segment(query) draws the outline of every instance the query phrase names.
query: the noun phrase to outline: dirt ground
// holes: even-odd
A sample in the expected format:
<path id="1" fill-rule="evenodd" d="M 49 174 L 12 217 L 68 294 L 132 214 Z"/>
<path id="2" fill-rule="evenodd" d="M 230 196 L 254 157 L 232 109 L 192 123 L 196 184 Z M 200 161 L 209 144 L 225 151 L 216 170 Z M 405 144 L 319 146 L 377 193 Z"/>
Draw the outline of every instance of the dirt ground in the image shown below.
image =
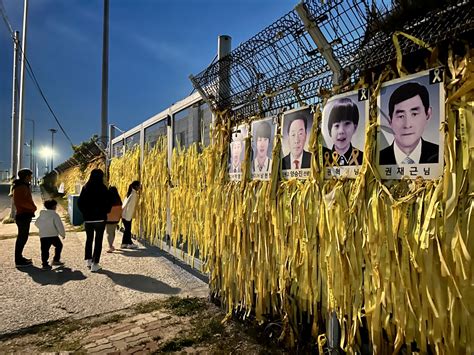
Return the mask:
<path id="1" fill-rule="evenodd" d="M 95 353 L 115 353 L 126 354 L 141 353 L 152 354 L 166 353 L 221 354 L 282 354 L 286 352 L 276 343 L 277 334 L 273 334 L 266 329 L 248 321 L 244 323 L 233 318 L 223 322 L 225 315 L 220 308 L 203 298 L 184 298 L 172 297 L 165 300 L 142 303 L 132 308 L 94 317 L 77 320 L 68 319 L 30 328 L 20 333 L 0 336 L 0 353 L 42 353 L 46 352 Z"/>

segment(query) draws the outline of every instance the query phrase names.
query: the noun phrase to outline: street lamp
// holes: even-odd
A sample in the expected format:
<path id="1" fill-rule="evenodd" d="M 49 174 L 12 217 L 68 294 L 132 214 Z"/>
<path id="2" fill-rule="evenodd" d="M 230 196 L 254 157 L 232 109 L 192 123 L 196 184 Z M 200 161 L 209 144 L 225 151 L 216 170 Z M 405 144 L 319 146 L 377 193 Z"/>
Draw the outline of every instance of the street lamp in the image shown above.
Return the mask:
<path id="1" fill-rule="evenodd" d="M 53 171 L 54 167 L 53 165 L 53 161 L 54 143 L 54 134 L 58 131 L 55 129 L 49 129 L 49 130 L 51 133 L 51 158 L 50 163 L 51 161 L 50 167 L 50 171 Z"/>
<path id="2" fill-rule="evenodd" d="M 45 170 L 45 174 L 47 174 L 49 169 L 48 168 L 48 159 L 52 159 L 53 152 L 50 147 L 45 146 L 41 148 L 41 149 L 39 152 L 41 156 L 42 157 L 44 158 Z"/>

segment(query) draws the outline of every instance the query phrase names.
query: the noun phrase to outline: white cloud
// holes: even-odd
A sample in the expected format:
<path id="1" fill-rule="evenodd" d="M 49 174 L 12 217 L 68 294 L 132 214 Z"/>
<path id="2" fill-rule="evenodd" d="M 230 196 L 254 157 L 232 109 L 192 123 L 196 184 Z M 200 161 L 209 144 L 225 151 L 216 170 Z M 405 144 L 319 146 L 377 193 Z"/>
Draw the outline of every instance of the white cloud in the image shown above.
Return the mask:
<path id="1" fill-rule="evenodd" d="M 61 35 L 71 41 L 86 43 L 90 40 L 87 36 L 81 29 L 62 22 L 54 21 L 48 22 L 48 26 L 51 30 L 57 34 Z"/>
<path id="2" fill-rule="evenodd" d="M 141 47 L 158 60 L 161 61 L 170 63 L 172 62 L 186 64 L 190 63 L 190 57 L 183 48 L 178 45 L 173 44 L 169 42 L 164 41 L 148 37 L 144 35 L 135 33 L 130 35 L 130 39 Z"/>

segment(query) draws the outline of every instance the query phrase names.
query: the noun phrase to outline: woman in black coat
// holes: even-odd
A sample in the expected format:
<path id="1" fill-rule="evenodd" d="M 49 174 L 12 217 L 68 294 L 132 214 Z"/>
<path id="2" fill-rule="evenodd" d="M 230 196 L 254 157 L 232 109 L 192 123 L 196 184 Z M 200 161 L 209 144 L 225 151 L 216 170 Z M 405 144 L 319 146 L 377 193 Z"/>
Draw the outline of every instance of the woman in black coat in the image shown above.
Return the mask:
<path id="1" fill-rule="evenodd" d="M 89 180 L 82 189 L 78 202 L 78 207 L 82 214 L 84 219 L 85 229 L 87 237 L 85 247 L 85 256 L 86 264 L 90 267 L 92 272 L 96 272 L 102 268 L 99 264 L 102 247 L 102 243 L 108 212 L 110 212 L 112 206 L 108 190 L 103 180 L 104 174 L 101 169 L 95 169 L 91 171 Z M 94 243 L 94 252 L 91 251 Z"/>

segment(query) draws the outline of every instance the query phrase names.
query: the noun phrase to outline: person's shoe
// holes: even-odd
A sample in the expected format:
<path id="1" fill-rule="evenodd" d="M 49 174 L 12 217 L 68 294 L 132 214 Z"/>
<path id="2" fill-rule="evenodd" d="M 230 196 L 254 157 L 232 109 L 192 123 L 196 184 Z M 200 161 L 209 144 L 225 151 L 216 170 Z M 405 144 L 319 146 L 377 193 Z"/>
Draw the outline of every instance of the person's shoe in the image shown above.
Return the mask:
<path id="1" fill-rule="evenodd" d="M 32 263 L 32 259 L 26 258 L 23 257 L 23 261 L 27 262 Z"/>
<path id="2" fill-rule="evenodd" d="M 121 244 L 121 249 L 127 249 L 129 245 L 127 244 Z"/>
<path id="3" fill-rule="evenodd" d="M 138 246 L 136 244 L 130 243 L 132 244 L 128 244 L 127 248 L 130 249 L 138 249 Z"/>
<path id="4" fill-rule="evenodd" d="M 98 264 L 97 263 L 93 263 L 91 267 L 91 272 L 96 272 L 100 270 L 101 269 L 103 268 Z"/>
<path id="5" fill-rule="evenodd" d="M 43 265 L 41 269 L 41 270 L 45 271 L 50 270 L 52 270 L 52 266 L 48 264 L 44 265 Z"/>
<path id="6" fill-rule="evenodd" d="M 86 262 L 86 266 L 89 268 L 91 268 L 91 267 L 93 263 L 92 264 L 92 259 L 86 259 L 85 262 Z"/>
<path id="7" fill-rule="evenodd" d="M 52 264 L 52 266 L 64 266 L 64 262 L 60 261 L 53 261 Z"/>
<path id="8" fill-rule="evenodd" d="M 32 262 L 31 261 L 27 261 L 23 260 L 23 261 L 16 263 L 16 267 L 18 268 L 27 267 L 32 265 Z"/>
<path id="9" fill-rule="evenodd" d="M 112 253 L 116 250 L 115 249 L 112 245 L 107 251 L 107 253 Z"/>

